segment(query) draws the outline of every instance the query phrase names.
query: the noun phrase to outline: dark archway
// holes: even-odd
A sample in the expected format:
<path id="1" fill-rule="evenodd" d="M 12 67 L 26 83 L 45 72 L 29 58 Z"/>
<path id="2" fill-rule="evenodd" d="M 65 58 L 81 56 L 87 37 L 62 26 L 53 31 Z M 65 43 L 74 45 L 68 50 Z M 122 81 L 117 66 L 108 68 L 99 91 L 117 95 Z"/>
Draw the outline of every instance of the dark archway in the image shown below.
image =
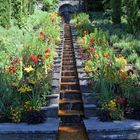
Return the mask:
<path id="1" fill-rule="evenodd" d="M 69 23 L 72 12 L 73 14 L 75 10 L 75 7 L 73 5 L 69 4 L 64 4 L 60 6 L 59 9 L 59 13 L 64 19 L 66 23 Z"/>

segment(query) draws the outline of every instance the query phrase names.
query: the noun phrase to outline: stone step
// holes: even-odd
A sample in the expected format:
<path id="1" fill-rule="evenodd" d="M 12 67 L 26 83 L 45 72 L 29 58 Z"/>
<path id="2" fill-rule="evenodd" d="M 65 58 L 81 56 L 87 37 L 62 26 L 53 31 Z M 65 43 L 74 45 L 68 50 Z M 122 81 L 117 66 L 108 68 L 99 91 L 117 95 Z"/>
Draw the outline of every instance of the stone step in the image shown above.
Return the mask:
<path id="1" fill-rule="evenodd" d="M 61 74 L 61 76 L 77 76 L 77 73 L 74 71 L 62 71 Z"/>
<path id="2" fill-rule="evenodd" d="M 52 95 L 47 95 L 46 99 L 47 103 L 48 106 L 52 104 L 58 104 L 59 96 L 59 94 L 50 94 Z"/>
<path id="3" fill-rule="evenodd" d="M 71 70 L 75 70 L 77 68 L 75 66 L 71 67 L 64 67 L 63 65 L 62 70 L 62 71 Z"/>
<path id="4" fill-rule="evenodd" d="M 82 93 L 82 97 L 84 105 L 85 104 L 96 104 L 98 99 L 98 97 L 94 95 L 95 94 L 88 92 L 90 93 Z"/>
<path id="5" fill-rule="evenodd" d="M 62 76 L 61 78 L 61 82 L 78 82 L 78 80 L 77 76 Z"/>
<path id="6" fill-rule="evenodd" d="M 82 123 L 82 116 L 80 115 L 76 116 L 78 115 L 72 115 L 70 116 L 61 116 L 60 120 L 60 124 L 63 125 L 78 125 Z"/>
<path id="7" fill-rule="evenodd" d="M 74 60 L 66 61 L 63 60 L 62 63 L 62 65 L 74 65 L 75 63 L 75 61 Z"/>
<path id="8" fill-rule="evenodd" d="M 82 98 L 81 97 L 81 93 L 79 92 L 60 92 L 60 99 L 63 100 L 74 100 L 76 97 L 77 100 L 81 100 Z"/>
<path id="9" fill-rule="evenodd" d="M 79 111 L 83 110 L 83 105 L 81 100 L 60 100 L 59 103 L 59 109 L 61 110 L 65 110 L 63 111 L 67 110 L 67 111 L 71 110 L 75 110 Z"/>
<path id="10" fill-rule="evenodd" d="M 53 104 L 49 106 L 45 106 L 40 109 L 45 113 L 45 114 L 47 118 L 51 117 L 52 118 L 58 118 L 58 104 Z"/>
<path id="11" fill-rule="evenodd" d="M 74 55 L 72 54 L 63 54 L 63 58 L 73 58 Z"/>
<path id="12" fill-rule="evenodd" d="M 60 86 L 61 90 L 63 90 L 67 89 L 68 91 L 68 89 L 75 90 L 79 90 L 80 89 L 79 84 L 74 84 L 76 83 L 72 84 L 61 84 Z"/>
<path id="13" fill-rule="evenodd" d="M 84 116 L 84 115 L 83 111 L 71 110 L 59 110 L 58 114 L 60 118 L 61 117 L 63 117 L 72 116 L 70 117 L 77 116 Z"/>
<path id="14" fill-rule="evenodd" d="M 83 105 L 84 107 L 84 114 L 86 118 L 93 117 L 97 116 L 96 112 L 97 114 L 97 109 L 95 104 L 85 104 Z"/>
<path id="15" fill-rule="evenodd" d="M 74 58 L 70 58 L 66 59 L 68 58 L 63 58 L 62 62 L 63 61 L 68 61 L 66 62 L 71 61 L 75 61 L 75 59 Z"/>

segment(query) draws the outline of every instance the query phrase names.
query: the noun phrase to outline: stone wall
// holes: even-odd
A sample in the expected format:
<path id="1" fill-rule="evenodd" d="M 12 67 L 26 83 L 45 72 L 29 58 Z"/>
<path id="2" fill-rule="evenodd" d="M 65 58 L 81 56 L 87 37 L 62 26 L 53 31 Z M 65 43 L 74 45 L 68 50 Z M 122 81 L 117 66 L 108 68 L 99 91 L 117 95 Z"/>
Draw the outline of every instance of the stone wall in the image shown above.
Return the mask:
<path id="1" fill-rule="evenodd" d="M 19 133 L 11 134 L 13 133 L 10 133 L 6 134 L 0 134 L 0 140 L 56 140 L 56 134 L 52 134 L 38 133 Z"/>

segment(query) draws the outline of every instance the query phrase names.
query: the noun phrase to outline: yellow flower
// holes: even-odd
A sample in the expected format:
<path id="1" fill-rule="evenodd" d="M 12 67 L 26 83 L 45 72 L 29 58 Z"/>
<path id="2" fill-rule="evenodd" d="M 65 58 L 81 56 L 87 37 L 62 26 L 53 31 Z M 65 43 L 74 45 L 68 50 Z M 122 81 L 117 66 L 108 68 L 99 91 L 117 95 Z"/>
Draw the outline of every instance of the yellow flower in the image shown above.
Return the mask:
<path id="1" fill-rule="evenodd" d="M 34 85 L 35 84 L 38 82 L 35 80 L 30 80 L 29 83 Z"/>
<path id="2" fill-rule="evenodd" d="M 116 108 L 116 104 L 115 100 L 112 100 L 108 102 L 108 108 L 112 110 L 115 110 Z"/>
<path id="3" fill-rule="evenodd" d="M 25 67 L 24 70 L 28 73 L 35 70 L 34 69 L 32 66 L 28 66 L 30 67 Z"/>
<path id="4" fill-rule="evenodd" d="M 57 42 L 61 42 L 61 40 L 60 36 L 57 36 L 56 39 Z"/>
<path id="5" fill-rule="evenodd" d="M 95 57 L 99 57 L 99 54 L 97 53 L 95 53 Z"/>
<path id="6" fill-rule="evenodd" d="M 92 67 L 87 65 L 86 65 L 84 69 L 86 70 L 84 71 L 92 71 Z"/>
<path id="7" fill-rule="evenodd" d="M 118 71 L 122 73 L 127 72 L 125 70 L 121 69 Z"/>
<path id="8" fill-rule="evenodd" d="M 117 58 L 116 57 L 116 62 L 120 64 L 126 65 L 127 64 L 127 60 L 122 56 Z"/>
<path id="9" fill-rule="evenodd" d="M 22 87 L 17 91 L 21 91 L 19 92 L 24 93 L 32 91 L 33 90 L 29 87 Z"/>

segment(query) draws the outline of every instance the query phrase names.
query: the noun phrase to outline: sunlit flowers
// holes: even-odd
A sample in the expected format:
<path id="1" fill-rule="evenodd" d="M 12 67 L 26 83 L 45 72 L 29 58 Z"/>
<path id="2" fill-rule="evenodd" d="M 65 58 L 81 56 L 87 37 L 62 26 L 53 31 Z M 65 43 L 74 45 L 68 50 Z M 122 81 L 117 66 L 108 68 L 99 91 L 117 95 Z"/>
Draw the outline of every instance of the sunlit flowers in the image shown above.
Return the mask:
<path id="1" fill-rule="evenodd" d="M 116 61 L 118 64 L 125 65 L 127 64 L 127 60 L 122 56 L 117 58 L 116 57 Z"/>
<path id="2" fill-rule="evenodd" d="M 29 67 L 25 67 L 24 70 L 28 73 L 34 71 L 34 68 L 30 65 Z"/>
<path id="3" fill-rule="evenodd" d="M 104 57 L 109 57 L 111 55 L 107 52 L 106 52 L 104 53 L 103 54 Z"/>
<path id="4" fill-rule="evenodd" d="M 50 50 L 51 52 L 50 48 L 47 48 L 45 51 L 45 58 L 48 59 L 50 55 Z"/>
<path id="5" fill-rule="evenodd" d="M 27 86 L 19 88 L 19 90 L 17 90 L 21 93 L 25 93 L 33 91 L 32 90 L 29 86 L 25 87 Z"/>

